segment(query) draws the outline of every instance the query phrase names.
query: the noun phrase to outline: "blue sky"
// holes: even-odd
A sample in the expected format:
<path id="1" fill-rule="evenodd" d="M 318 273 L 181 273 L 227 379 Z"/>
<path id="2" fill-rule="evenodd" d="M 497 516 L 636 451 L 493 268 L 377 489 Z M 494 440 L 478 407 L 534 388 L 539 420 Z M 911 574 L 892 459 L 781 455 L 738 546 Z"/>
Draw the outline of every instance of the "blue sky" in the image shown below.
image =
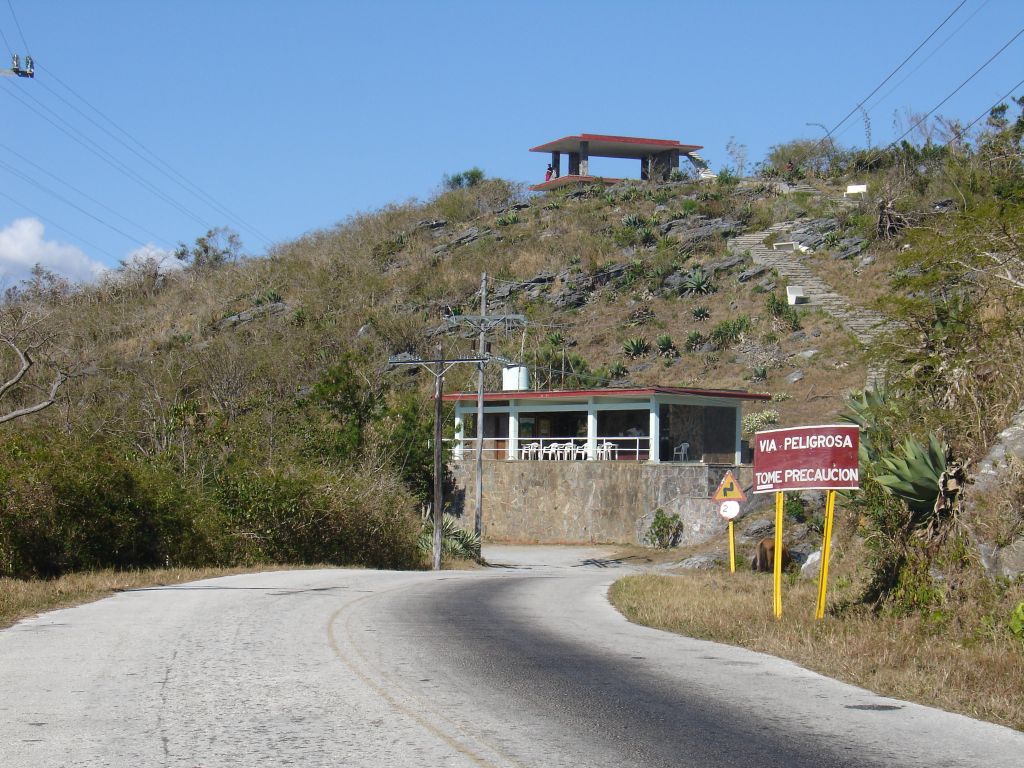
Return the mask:
<path id="1" fill-rule="evenodd" d="M 525 150 L 560 136 L 585 132 L 669 138 L 702 145 L 713 168 L 729 162 L 724 146 L 733 135 L 755 162 L 776 142 L 823 135 L 811 122 L 835 125 L 957 6 L 960 0 L 736 2 L 375 2 L 180 0 L 174 3 L 136 0 L 11 0 L 25 42 L 5 1 L 0 3 L 0 29 L 11 49 L 24 55 L 26 42 L 37 63 L 37 79 L 0 78 L 0 282 L 13 283 L 36 261 L 77 279 L 86 278 L 143 248 L 168 249 L 220 224 L 239 230 L 248 252 L 257 256 L 275 243 L 386 204 L 435 194 L 442 175 L 478 165 L 490 175 L 529 182 L 540 178 L 548 158 Z M 1024 4 L 1018 0 L 968 0 L 927 46 L 868 103 L 874 145 L 894 139 L 893 112 L 930 110 L 1024 26 Z M 1021 80 L 1024 61 L 1024 35 L 939 111 L 970 121 Z M 864 123 L 857 115 L 838 134 L 844 144 L 865 145 Z M 594 161 L 595 172 L 635 174 L 635 168 Z M 178 183 L 199 186 L 209 197 L 198 196 Z M 113 159 L 120 172 L 85 147 Z"/>

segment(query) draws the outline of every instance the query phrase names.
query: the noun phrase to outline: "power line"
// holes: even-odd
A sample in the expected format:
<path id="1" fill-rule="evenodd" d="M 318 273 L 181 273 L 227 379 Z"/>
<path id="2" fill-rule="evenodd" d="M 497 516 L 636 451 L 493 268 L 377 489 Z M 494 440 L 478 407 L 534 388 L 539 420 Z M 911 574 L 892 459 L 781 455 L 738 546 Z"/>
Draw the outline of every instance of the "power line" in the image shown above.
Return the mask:
<path id="1" fill-rule="evenodd" d="M 29 165 L 39 172 L 48 176 L 88 200 L 153 238 L 167 247 L 172 241 L 149 230 L 141 224 L 130 219 L 104 203 L 55 174 L 38 165 L 26 157 L 3 143 L 0 143 L 0 147 Z"/>
<path id="2" fill-rule="evenodd" d="M 46 73 L 51 79 L 58 83 L 93 112 L 116 129 L 150 157 L 147 157 L 86 114 L 76 106 L 43 83 L 43 87 L 98 128 L 183 189 L 199 198 L 225 216 L 231 219 L 255 235 L 268 246 L 272 244 L 271 240 L 253 225 L 222 204 L 196 184 L 175 169 L 130 133 L 88 101 L 62 80 L 52 70 L 39 66 L 39 70 Z"/>
<path id="3" fill-rule="evenodd" d="M 8 5 L 15 23 L 15 24 L 25 48 L 27 54 L 31 55 L 31 52 L 14 9 L 11 0 L 7 0 Z"/>
<path id="4" fill-rule="evenodd" d="M 7 39 L 5 34 L 3 32 L 2 28 L 0 28 L 0 39 L 2 39 L 7 50 L 9 55 L 13 58 L 14 53 Z"/>
<path id="5" fill-rule="evenodd" d="M 43 87 L 57 98 L 107 135 L 187 192 L 200 198 L 205 203 L 212 206 L 219 213 L 233 220 L 254 234 L 268 246 L 273 243 L 262 232 L 233 212 L 177 171 L 129 133 L 91 104 L 60 79 L 50 70 L 38 67 L 41 71 L 45 71 L 48 76 L 60 84 L 94 112 L 109 123 L 150 156 L 147 157 L 44 83 L 40 83 Z"/>
<path id="6" fill-rule="evenodd" d="M 1024 85 L 1024 79 L 1022 79 L 1005 94 L 966 126 L 963 129 L 964 133 L 972 127 L 979 121 L 991 113 L 991 111 L 1004 102 L 1015 91 L 1023 85 Z"/>
<path id="7" fill-rule="evenodd" d="M 874 109 L 883 102 L 899 88 L 940 50 L 957 34 L 982 10 L 986 7 L 991 0 L 984 0 L 970 15 L 967 19 L 963 22 L 948 36 L 926 56 L 905 76 L 895 85 L 876 101 L 869 109 Z"/>
<path id="8" fill-rule="evenodd" d="M 84 136 L 80 137 L 75 135 L 76 129 L 50 109 L 33 98 L 42 108 L 50 112 L 61 122 L 70 127 L 64 127 L 24 100 L 21 94 L 8 88 L 7 93 L 23 104 L 27 108 L 52 125 L 89 151 L 96 155 L 127 177 L 193 220 L 208 228 L 214 226 L 154 186 L 136 173 L 90 138 Z"/>
<path id="9" fill-rule="evenodd" d="M 1024 33 L 1024 28 L 1021 28 L 1017 33 L 983 64 L 941 101 L 927 113 L 917 121 L 906 131 L 899 137 L 890 143 L 886 148 L 890 148 L 894 147 L 957 93 L 992 62 L 996 58 L 1017 39 Z"/>
<path id="10" fill-rule="evenodd" d="M 62 231 L 74 238 L 87 245 L 111 259 L 116 261 L 116 257 L 101 247 L 47 218 L 19 200 L 0 190 L 0 196 L 5 198 L 22 208 L 54 228 Z"/>
<path id="11" fill-rule="evenodd" d="M 836 125 L 832 130 L 828 132 L 828 138 L 853 115 L 905 65 L 960 9 L 968 0 L 962 0 L 953 10 L 914 50 L 880 83 L 845 116 Z"/>
<path id="12" fill-rule="evenodd" d="M 0 168 L 44 191 L 90 218 L 140 246 L 144 248 L 147 244 L 93 214 L 51 189 L 18 170 L 0 159 Z"/>

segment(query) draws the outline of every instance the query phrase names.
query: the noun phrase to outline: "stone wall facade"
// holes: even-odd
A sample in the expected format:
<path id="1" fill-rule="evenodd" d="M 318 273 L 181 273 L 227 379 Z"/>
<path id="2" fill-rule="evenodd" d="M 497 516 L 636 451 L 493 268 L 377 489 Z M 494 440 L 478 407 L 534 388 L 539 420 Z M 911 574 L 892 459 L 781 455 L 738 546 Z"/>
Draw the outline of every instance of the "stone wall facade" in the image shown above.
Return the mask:
<path id="1" fill-rule="evenodd" d="M 722 533 L 727 525 L 718 514 L 718 505 L 710 500 L 726 470 L 731 468 L 745 487 L 752 481 L 750 467 L 699 464 L 584 461 L 484 461 L 484 537 L 486 541 L 528 543 L 642 543 L 656 509 L 661 508 L 668 514 L 678 513 L 683 521 L 682 544 L 696 544 Z M 458 460 L 450 466 L 457 490 L 452 511 L 469 527 L 473 526 L 475 462 Z"/>

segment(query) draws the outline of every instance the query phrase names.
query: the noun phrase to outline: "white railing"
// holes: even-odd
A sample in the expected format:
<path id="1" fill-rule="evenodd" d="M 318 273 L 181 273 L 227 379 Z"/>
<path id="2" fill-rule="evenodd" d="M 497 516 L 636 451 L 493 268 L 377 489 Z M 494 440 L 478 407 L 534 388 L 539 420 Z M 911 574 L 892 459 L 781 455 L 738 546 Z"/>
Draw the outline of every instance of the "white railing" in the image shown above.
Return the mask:
<path id="1" fill-rule="evenodd" d="M 547 461 L 617 460 L 636 461 L 646 461 L 650 454 L 650 438 L 646 436 L 620 436 L 596 437 L 593 446 L 593 456 L 589 456 L 588 437 L 547 437 L 541 438 L 519 437 L 515 458 L 520 460 Z M 484 438 L 483 443 L 483 460 L 505 460 L 510 458 L 510 441 L 506 438 Z M 477 438 L 456 439 L 452 440 L 452 458 L 467 460 L 476 458 Z"/>

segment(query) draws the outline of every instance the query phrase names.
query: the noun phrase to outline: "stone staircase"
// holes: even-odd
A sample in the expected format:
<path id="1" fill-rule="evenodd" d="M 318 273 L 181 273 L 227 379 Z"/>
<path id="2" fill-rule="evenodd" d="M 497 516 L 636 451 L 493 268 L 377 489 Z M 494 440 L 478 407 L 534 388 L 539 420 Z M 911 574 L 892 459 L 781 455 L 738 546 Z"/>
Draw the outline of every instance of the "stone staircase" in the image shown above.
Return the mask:
<path id="1" fill-rule="evenodd" d="M 802 306 L 819 308 L 839 321 L 863 345 L 868 346 L 880 335 L 894 328 L 896 324 L 878 312 L 854 306 L 847 298 L 837 292 L 801 261 L 799 251 L 777 251 L 765 245 L 764 241 L 772 234 L 783 232 L 803 224 L 806 220 L 800 219 L 778 223 L 764 230 L 739 236 L 728 241 L 728 249 L 734 255 L 742 255 L 749 252 L 755 264 L 766 266 L 775 270 L 785 284 L 801 286 L 808 300 Z M 884 370 L 873 368 L 868 370 L 867 387 L 874 387 L 884 380 Z"/>

